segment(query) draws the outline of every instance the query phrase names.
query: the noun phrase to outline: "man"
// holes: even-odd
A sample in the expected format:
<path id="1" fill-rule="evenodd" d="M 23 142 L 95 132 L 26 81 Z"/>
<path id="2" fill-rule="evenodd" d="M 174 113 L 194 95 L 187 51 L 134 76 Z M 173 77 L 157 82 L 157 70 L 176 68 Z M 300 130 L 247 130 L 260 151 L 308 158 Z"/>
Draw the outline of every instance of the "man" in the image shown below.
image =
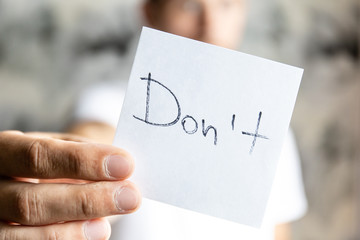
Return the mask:
<path id="1" fill-rule="evenodd" d="M 173 209 L 164 205 L 146 201 L 140 211 L 134 215 L 126 217 L 115 224 L 114 230 L 118 238 L 113 239 L 125 239 L 129 240 L 138 239 L 216 239 L 223 238 L 222 232 L 228 232 L 230 237 L 223 239 L 275 239 L 291 239 L 291 232 L 288 222 L 297 219 L 303 215 L 306 209 L 306 201 L 304 196 L 298 157 L 295 142 L 290 132 L 282 154 L 269 205 L 261 234 L 255 238 L 246 233 L 247 229 L 240 229 L 236 226 L 230 226 L 222 222 L 211 221 L 195 214 L 191 215 Z M 143 14 L 148 25 L 153 28 L 227 48 L 236 49 L 241 39 L 245 25 L 247 6 L 246 0 L 146 0 L 143 6 Z M 123 99 L 124 89 L 108 84 L 101 84 L 88 89 L 80 99 L 76 115 L 78 122 L 71 130 L 75 133 L 109 143 L 113 137 L 119 114 L 119 106 Z M 142 229 L 142 231 L 134 231 L 133 226 Z"/>
<path id="2" fill-rule="evenodd" d="M 143 14 L 146 21 L 150 27 L 185 37 L 232 49 L 236 49 L 241 39 L 244 30 L 247 8 L 245 0 L 145 0 L 143 6 Z M 115 95 L 119 95 L 120 90 L 112 91 L 113 86 L 107 87 L 102 85 L 95 87 L 86 93 L 82 100 L 80 98 L 80 108 L 77 113 L 80 120 L 89 119 L 93 119 L 96 121 L 83 121 L 71 127 L 72 132 L 106 143 L 111 143 L 114 133 L 114 126 L 118 116 L 113 114 L 112 117 L 105 113 L 94 116 L 90 105 L 96 106 L 102 99 L 107 98 L 104 93 Z M 111 100 L 105 103 L 110 104 L 109 109 L 112 107 Z M 117 103 L 112 109 L 119 108 Z M 101 115 L 107 115 L 103 119 Z M 97 90 L 100 86 L 101 90 Z M 108 121 L 111 117 L 111 122 Z M 90 100 L 96 98 L 96 100 Z"/>
<path id="3" fill-rule="evenodd" d="M 0 239 L 107 239 L 110 234 L 110 228 L 107 222 L 102 217 L 110 215 L 131 213 L 139 207 L 141 197 L 133 184 L 124 180 L 129 177 L 133 168 L 132 158 L 123 150 L 111 146 L 92 143 L 87 140 L 69 135 L 34 133 L 26 134 L 11 131 L 0 133 L 0 210 L 0 221 Z M 144 5 L 144 14 L 151 27 L 225 47 L 235 48 L 243 30 L 246 8 L 245 3 L 241 0 L 147 0 Z M 86 136 L 97 136 L 105 132 L 101 138 L 103 142 L 110 142 L 115 128 L 100 119 L 86 118 L 85 113 L 83 118 L 78 115 L 78 120 L 88 119 L 78 123 L 72 128 L 73 132 Z M 161 235 L 160 231 L 170 225 L 165 225 L 168 219 L 160 219 L 156 222 L 159 229 L 153 236 L 145 235 L 147 239 Z M 200 230 L 196 225 L 192 232 L 203 231 L 214 226 L 203 223 Z M 154 218 L 158 216 L 156 208 L 151 207 Z M 117 104 L 113 109 L 110 104 L 109 111 L 119 108 Z M 180 222 L 185 225 L 186 216 Z M 136 232 L 146 233 L 145 229 Z M 114 119 L 118 118 L 115 112 Z M 87 104 L 92 105 L 90 100 Z"/>

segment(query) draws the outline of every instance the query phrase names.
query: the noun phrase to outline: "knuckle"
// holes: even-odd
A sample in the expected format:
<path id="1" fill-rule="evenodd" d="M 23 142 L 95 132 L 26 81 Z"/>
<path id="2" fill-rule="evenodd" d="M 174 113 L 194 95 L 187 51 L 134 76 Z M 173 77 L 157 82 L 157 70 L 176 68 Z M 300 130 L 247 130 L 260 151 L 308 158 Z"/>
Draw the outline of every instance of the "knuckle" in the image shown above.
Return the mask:
<path id="1" fill-rule="evenodd" d="M 77 202 L 78 202 L 77 210 L 77 214 L 80 216 L 87 218 L 91 218 L 95 216 L 96 210 L 96 206 L 93 199 L 88 192 L 81 192 L 78 197 L 79 198 Z"/>
<path id="2" fill-rule="evenodd" d="M 37 176 L 43 176 L 47 174 L 48 167 L 45 160 L 47 156 L 46 157 L 47 153 L 45 143 L 40 139 L 35 139 L 31 144 L 27 151 L 26 167 L 30 170 L 31 173 L 36 175 Z"/>
<path id="3" fill-rule="evenodd" d="M 7 229 L 6 228 L 5 226 L 0 226 L 0 240 L 8 240 L 15 239 L 15 238 L 14 234 Z"/>
<path id="4" fill-rule="evenodd" d="M 0 131 L 0 136 L 6 135 L 21 134 L 23 133 L 21 131 L 13 130 L 6 130 L 4 131 Z"/>
<path id="5" fill-rule="evenodd" d="M 67 173 L 72 173 L 72 175 L 79 176 L 77 175 L 81 174 L 82 163 L 81 158 L 81 152 L 80 152 L 76 149 L 74 149 L 70 155 L 69 159 L 68 157 L 67 160 L 68 161 L 64 161 L 67 163 L 66 170 Z"/>
<path id="6" fill-rule="evenodd" d="M 16 204 L 15 213 L 16 219 L 18 219 L 18 222 L 22 224 L 34 225 L 35 224 L 41 222 L 42 216 L 42 210 L 41 203 L 38 198 L 36 193 L 33 191 L 27 190 L 25 190 L 21 192 L 16 194 L 15 203 Z"/>
<path id="7" fill-rule="evenodd" d="M 48 230 L 47 233 L 44 234 L 44 236 L 47 236 L 43 239 L 50 240 L 61 240 L 65 239 L 62 234 L 58 231 L 54 230 Z"/>
<path id="8" fill-rule="evenodd" d="M 52 141 L 48 141 L 41 138 L 37 138 L 39 139 L 34 139 L 27 151 L 27 159 L 26 166 L 32 174 L 36 177 L 48 177 L 55 173 L 59 176 L 63 177 L 70 176 L 78 176 L 81 172 L 83 162 L 82 157 L 83 152 L 76 148 L 64 148 L 64 146 L 61 147 L 62 151 L 58 151 L 55 155 L 51 149 L 59 147 L 59 143 Z"/>
<path id="9" fill-rule="evenodd" d="M 7 138 L 12 136 L 15 135 L 23 134 L 22 132 L 13 130 L 7 130 L 5 131 L 0 131 L 0 140 L 6 140 L 7 142 Z"/>
<path id="10" fill-rule="evenodd" d="M 0 228 L 0 240 L 7 240 L 14 239 L 11 235 L 6 232 L 8 231 L 2 230 Z"/>

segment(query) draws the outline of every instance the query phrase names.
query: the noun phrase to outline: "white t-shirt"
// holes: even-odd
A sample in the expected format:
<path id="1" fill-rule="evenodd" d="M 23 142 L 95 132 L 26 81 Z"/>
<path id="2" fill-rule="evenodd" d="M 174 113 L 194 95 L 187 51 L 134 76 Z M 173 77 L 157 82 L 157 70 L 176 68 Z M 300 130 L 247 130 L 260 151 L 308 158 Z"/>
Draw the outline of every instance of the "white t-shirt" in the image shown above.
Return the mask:
<path id="1" fill-rule="evenodd" d="M 262 227 L 260 230 L 235 223 L 182 209 L 154 201 L 144 199 L 141 208 L 135 213 L 117 219 L 112 225 L 112 235 L 111 239 L 122 240 L 197 240 L 203 239 L 210 240 L 217 240 L 222 239 L 231 240 L 240 239 L 269 240 L 274 239 L 274 228 L 278 224 L 294 221 L 302 217 L 305 213 L 307 209 L 307 203 L 304 192 L 302 180 L 300 164 L 295 141 L 292 133 L 290 130 L 282 151 L 270 196 Z M 120 85 L 110 84 L 100 84 L 85 90 L 81 95 L 75 110 L 75 119 L 78 121 L 97 121 L 107 123 L 116 127 L 120 113 L 125 93 L 125 87 Z"/>

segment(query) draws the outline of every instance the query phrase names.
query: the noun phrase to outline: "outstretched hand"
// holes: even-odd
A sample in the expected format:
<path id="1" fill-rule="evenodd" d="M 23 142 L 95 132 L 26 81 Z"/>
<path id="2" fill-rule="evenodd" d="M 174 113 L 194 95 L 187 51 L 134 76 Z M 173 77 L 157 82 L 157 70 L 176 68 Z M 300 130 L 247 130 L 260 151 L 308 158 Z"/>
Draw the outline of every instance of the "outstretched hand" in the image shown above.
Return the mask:
<path id="1" fill-rule="evenodd" d="M 64 134 L 32 133 L 25 134 L 17 131 L 0 132 L 0 222 L 0 240 L 26 239 L 107 239 L 110 235 L 110 225 L 103 217 L 111 215 L 131 213 L 137 209 L 141 201 L 140 193 L 132 183 L 126 180 L 131 174 L 134 168 L 134 164 L 130 155 L 124 150 L 111 146 L 92 143 L 82 138 Z"/>

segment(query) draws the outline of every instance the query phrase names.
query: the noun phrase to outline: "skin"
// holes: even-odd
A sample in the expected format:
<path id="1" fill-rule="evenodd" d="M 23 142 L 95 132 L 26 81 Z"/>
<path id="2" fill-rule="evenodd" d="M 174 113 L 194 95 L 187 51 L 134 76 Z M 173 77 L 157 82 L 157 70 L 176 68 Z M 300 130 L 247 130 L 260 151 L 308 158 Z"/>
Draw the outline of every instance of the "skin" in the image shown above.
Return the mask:
<path id="1" fill-rule="evenodd" d="M 143 14 L 147 23 L 150 27 L 178 35 L 205 42 L 227 48 L 234 49 L 237 47 L 242 37 L 243 31 L 245 24 L 247 8 L 245 0 L 160 0 L 154 1 L 150 0 L 144 2 L 143 9 Z M 69 132 L 90 138 L 102 143 L 106 143 L 110 144 L 114 136 L 115 128 L 104 123 L 92 122 L 79 122 L 70 127 Z"/>
<path id="2" fill-rule="evenodd" d="M 91 139 L 99 143 L 107 144 L 111 144 L 115 134 L 115 128 L 105 123 L 95 122 L 80 122 L 71 126 L 68 130 L 68 132 L 73 134 L 76 135 L 85 137 L 89 139 Z"/>
<path id="3" fill-rule="evenodd" d="M 290 224 L 286 223 L 282 224 L 281 224 L 277 226 L 276 225 L 275 232 L 275 239 L 278 240 L 287 240 L 292 239 L 291 234 L 291 228 Z"/>
<path id="4" fill-rule="evenodd" d="M 185 37 L 227 48 L 236 49 L 241 41 L 246 22 L 247 4 L 247 0 L 147 0 L 143 6 L 143 14 L 148 25 L 153 28 Z M 87 122 L 77 124 L 72 127 L 72 132 L 78 134 L 85 136 L 90 137 L 92 132 L 96 132 L 96 139 L 105 143 L 111 143 L 115 130 L 112 126 L 105 126 L 101 123 Z M 275 240 L 286 240 L 291 239 L 291 230 L 288 222 L 275 227 Z"/>
<path id="5" fill-rule="evenodd" d="M 149 26 L 163 31 L 186 37 L 219 46 L 232 49 L 236 49 L 241 40 L 245 26 L 246 20 L 247 4 L 246 0 L 161 0 L 159 1 L 147 1 L 144 5 L 143 11 Z M 291 239 L 291 231 L 289 223 L 285 223 L 275 227 L 275 240 L 286 240 Z"/>
<path id="6" fill-rule="evenodd" d="M 147 1 L 144 6 L 144 14 L 149 25 L 154 28 L 167 32 L 227 48 L 235 49 L 238 45 L 242 37 L 246 16 L 246 2 L 243 0 L 171 0 L 157 2 L 151 1 Z"/>
<path id="7" fill-rule="evenodd" d="M 134 167 L 132 157 L 123 150 L 107 145 L 102 145 L 83 138 L 65 134 L 31 133 L 26 134 L 14 131 L 0 132 L 0 240 L 27 239 L 108 239 L 111 231 L 109 224 L 103 217 L 111 215 L 132 213 L 140 206 L 140 195 L 135 185 L 126 180 L 131 174 Z M 205 42 L 232 49 L 236 48 L 241 39 L 246 17 L 246 0 L 161 0 L 157 3 L 150 0 L 144 3 L 143 12 L 149 26 L 172 33 Z M 96 122 L 81 122 L 73 125 L 68 131 L 76 134 L 91 138 L 97 142 L 111 143 L 115 130 L 112 126 Z M 105 166 L 108 156 L 122 156 L 124 169 L 117 168 L 116 177 L 111 177 Z M 276 232 L 276 239 L 290 239 L 290 233 L 288 225 L 284 224 Z M 130 189 L 136 197 L 130 198 L 122 198 L 117 192 L 124 189 Z M 127 209 L 120 208 L 115 200 L 117 196 L 121 202 L 128 200 Z"/>
<path id="8" fill-rule="evenodd" d="M 76 136 L 64 134 L 30 133 L 26 134 L 15 131 L 0 132 L 0 240 L 25 239 L 108 239 L 110 235 L 110 225 L 103 217 L 111 215 L 132 213 L 139 207 L 141 199 L 140 194 L 134 184 L 126 180 L 131 174 L 134 168 L 133 160 L 126 151 L 107 145 L 98 144 Z M 108 169 L 109 156 L 120 156 L 122 160 L 118 160 L 123 168 Z M 122 196 L 129 191 L 134 195 Z"/>

